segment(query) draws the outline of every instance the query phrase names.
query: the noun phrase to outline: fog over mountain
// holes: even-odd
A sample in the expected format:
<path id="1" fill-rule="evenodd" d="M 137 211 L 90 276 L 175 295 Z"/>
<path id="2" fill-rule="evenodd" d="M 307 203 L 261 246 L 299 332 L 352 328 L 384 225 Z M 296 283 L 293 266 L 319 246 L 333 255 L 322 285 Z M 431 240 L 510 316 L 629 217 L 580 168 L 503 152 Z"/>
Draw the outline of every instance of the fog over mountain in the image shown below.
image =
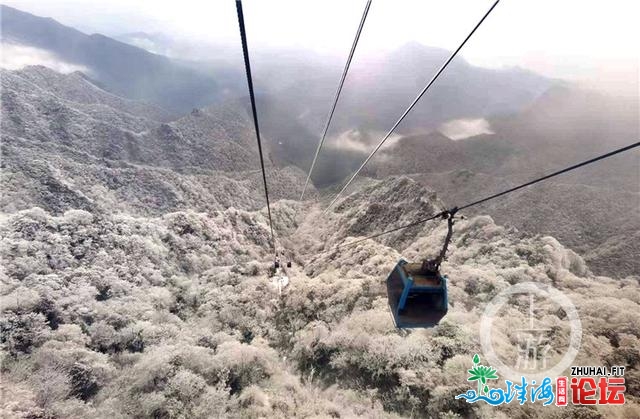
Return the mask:
<path id="1" fill-rule="evenodd" d="M 206 61 L 202 54 L 190 55 L 188 51 L 199 47 L 180 44 L 182 54 L 171 59 L 151 52 L 175 51 L 174 41 L 161 35 L 131 34 L 119 37 L 131 45 L 97 34 L 87 35 L 49 19 L 42 18 L 2 5 L 2 25 L 3 41 L 48 51 L 69 64 L 84 66 L 102 87 L 119 95 L 133 99 L 149 101 L 174 111 L 186 111 L 214 103 L 228 97 L 244 95 L 244 69 L 241 62 L 221 59 L 229 51 L 226 47 L 204 46 L 210 55 Z M 300 122 L 314 136 L 322 127 L 329 103 L 332 99 L 342 63 L 304 51 L 260 51 L 255 56 L 254 69 L 257 87 L 261 95 L 264 123 L 271 136 L 290 143 L 297 139 L 286 132 L 298 127 L 291 117 L 307 114 Z M 364 125 L 369 129 L 383 129 L 390 125 L 408 102 L 448 56 L 448 51 L 415 44 L 408 45 L 374 62 L 359 62 L 353 69 L 336 125 L 338 131 Z M 420 126 L 427 126 L 457 117 L 476 116 L 520 109 L 547 88 L 550 80 L 523 70 L 487 70 L 472 66 L 458 58 L 442 81 L 416 111 Z M 196 57 L 202 58 L 200 65 L 193 64 Z M 442 106 L 442 97 L 447 97 L 446 106 Z M 138 46 L 146 46 L 150 52 Z"/>
<path id="2" fill-rule="evenodd" d="M 38 17 L 3 5 L 1 11 L 2 36 L 3 42 L 34 48 L 51 53 L 62 61 L 87 68 L 89 75 L 113 93 L 133 99 L 154 102 L 172 111 L 183 112 L 195 106 L 203 106 L 215 102 L 221 92 L 215 78 L 185 67 L 167 58 L 128 45 L 99 34 L 88 35 L 60 24 L 54 20 Z"/>
<path id="3" fill-rule="evenodd" d="M 449 312 L 439 325 L 431 329 L 396 330 L 389 311 L 385 278 L 401 257 L 416 262 L 439 253 L 447 227 L 439 219 L 337 249 L 340 244 L 399 227 L 639 139 L 638 100 L 608 95 L 518 69 L 483 69 L 458 60 L 331 211 L 323 211 L 350 171 L 357 167 L 449 52 L 412 43 L 382 58 L 354 66 L 325 149 L 305 200 L 298 201 L 341 67 L 314 55 L 255 54 L 255 77 L 277 247 L 290 259 L 289 286 L 279 293 L 270 276 L 273 255 L 253 123 L 248 108 L 244 71 L 222 56 L 217 61 L 170 53 L 187 47 L 161 34 L 132 33 L 115 40 L 101 35 L 87 35 L 54 21 L 2 6 L 3 67 L 1 71 L 0 320 L 0 418 L 137 418 L 286 417 L 565 418 L 640 418 L 640 189 L 640 153 L 630 152 L 466 211 L 458 221 L 442 271 L 449 277 Z M 512 403 L 498 408 L 454 398 L 476 384 L 466 381 L 474 354 L 482 354 L 480 322 L 487 303 L 510 286 L 531 281 L 560 290 L 576 306 L 582 326 L 582 341 L 573 365 L 625 365 L 626 403 L 622 406 L 550 406 Z M 529 302 L 514 298 L 494 324 L 493 349 L 515 364 L 520 330 L 531 320 Z M 535 313 L 551 327 L 546 336 L 557 344 L 548 353 L 550 364 L 562 359 L 572 335 L 565 310 L 553 302 L 542 302 Z"/>

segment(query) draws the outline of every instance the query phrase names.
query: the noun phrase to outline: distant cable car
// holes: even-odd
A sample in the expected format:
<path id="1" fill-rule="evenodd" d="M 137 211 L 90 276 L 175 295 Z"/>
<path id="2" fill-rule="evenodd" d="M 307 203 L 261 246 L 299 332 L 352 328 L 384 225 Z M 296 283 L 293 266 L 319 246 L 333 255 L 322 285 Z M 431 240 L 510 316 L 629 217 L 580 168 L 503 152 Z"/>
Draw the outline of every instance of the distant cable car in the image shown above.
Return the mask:
<path id="1" fill-rule="evenodd" d="M 273 263 L 272 269 L 274 272 L 282 266 L 281 257 L 285 259 L 285 252 L 281 250 L 280 254 L 276 253 L 274 260 L 274 265 Z M 291 258 L 287 258 L 286 265 L 287 268 L 291 268 L 292 264 Z"/>
<path id="2" fill-rule="evenodd" d="M 388 300 L 396 328 L 427 328 L 435 326 L 446 315 L 448 308 L 447 277 L 440 274 L 440 265 L 445 258 L 448 246 L 453 232 L 454 218 L 457 207 L 452 210 L 446 212 L 442 215 L 447 218 L 448 230 L 443 247 L 438 257 L 432 260 L 427 259 L 419 263 L 410 263 L 401 258 L 386 280 Z"/>
<path id="3" fill-rule="evenodd" d="M 286 264 L 282 264 L 281 257 L 285 259 L 285 255 L 284 251 L 279 252 L 281 253 L 276 253 L 274 263 L 270 269 L 271 285 L 279 292 L 277 293 L 281 295 L 284 288 L 288 286 L 290 281 L 288 276 L 287 269 L 292 267 L 292 263 L 290 259 L 287 258 Z"/>
<path id="4" fill-rule="evenodd" d="M 289 284 L 289 279 L 285 271 L 278 271 L 271 281 L 272 286 L 277 290 L 279 295 L 283 294 L 282 293 L 282 290 L 288 286 Z"/>

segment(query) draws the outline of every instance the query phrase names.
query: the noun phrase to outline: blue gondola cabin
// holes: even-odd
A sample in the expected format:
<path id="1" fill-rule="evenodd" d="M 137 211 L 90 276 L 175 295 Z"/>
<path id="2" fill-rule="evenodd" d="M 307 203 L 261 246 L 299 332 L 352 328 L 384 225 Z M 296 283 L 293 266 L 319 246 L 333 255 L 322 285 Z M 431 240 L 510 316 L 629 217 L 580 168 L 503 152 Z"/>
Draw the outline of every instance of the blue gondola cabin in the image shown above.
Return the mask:
<path id="1" fill-rule="evenodd" d="M 434 273 L 425 272 L 421 263 L 409 263 L 402 258 L 388 277 L 386 283 L 389 304 L 396 328 L 426 328 L 435 326 L 446 315 L 448 308 L 447 285 L 447 277 L 442 275 L 438 271 Z"/>

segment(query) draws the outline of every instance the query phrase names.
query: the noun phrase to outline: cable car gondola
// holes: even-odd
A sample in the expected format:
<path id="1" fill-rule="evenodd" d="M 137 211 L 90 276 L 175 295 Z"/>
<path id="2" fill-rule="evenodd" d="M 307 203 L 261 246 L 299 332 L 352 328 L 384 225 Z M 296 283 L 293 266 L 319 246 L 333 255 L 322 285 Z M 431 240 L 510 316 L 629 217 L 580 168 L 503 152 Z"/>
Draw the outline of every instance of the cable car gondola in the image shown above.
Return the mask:
<path id="1" fill-rule="evenodd" d="M 452 210 L 444 212 L 443 217 L 447 218 L 448 230 L 443 247 L 439 255 L 434 260 L 426 259 L 419 263 L 410 263 L 403 259 L 399 261 L 386 280 L 388 301 L 396 328 L 427 328 L 435 326 L 446 315 L 448 308 L 447 283 L 448 278 L 440 273 L 440 265 L 444 259 L 453 232 L 454 216 L 457 209 Z"/>

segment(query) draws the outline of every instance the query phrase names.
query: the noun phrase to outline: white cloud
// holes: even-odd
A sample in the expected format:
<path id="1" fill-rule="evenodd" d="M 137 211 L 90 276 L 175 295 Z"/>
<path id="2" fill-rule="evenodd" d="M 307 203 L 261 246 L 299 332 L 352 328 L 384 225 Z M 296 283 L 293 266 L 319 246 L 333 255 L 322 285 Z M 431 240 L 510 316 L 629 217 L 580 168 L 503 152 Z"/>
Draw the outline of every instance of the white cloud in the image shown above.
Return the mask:
<path id="1" fill-rule="evenodd" d="M 373 145 L 378 143 L 386 133 L 375 131 L 368 131 L 365 133 L 359 130 L 354 129 L 345 131 L 337 136 L 328 139 L 327 146 L 337 149 L 355 151 L 365 154 L 369 154 Z M 381 149 L 387 148 L 395 144 L 402 136 L 398 134 L 392 134 Z"/>
<path id="2" fill-rule="evenodd" d="M 64 74 L 71 73 L 75 71 L 81 71 L 85 73 L 89 72 L 88 68 L 83 66 L 66 62 L 60 59 L 50 52 L 37 48 L 14 44 L 6 43 L 0 44 L 0 67 L 9 70 L 18 70 L 31 65 L 42 65 Z"/>
<path id="3" fill-rule="evenodd" d="M 459 140 L 482 134 L 493 134 L 489 122 L 483 118 L 479 118 L 477 119 L 460 119 L 452 120 L 442 124 L 439 128 L 439 131 L 444 135 L 453 140 Z"/>

